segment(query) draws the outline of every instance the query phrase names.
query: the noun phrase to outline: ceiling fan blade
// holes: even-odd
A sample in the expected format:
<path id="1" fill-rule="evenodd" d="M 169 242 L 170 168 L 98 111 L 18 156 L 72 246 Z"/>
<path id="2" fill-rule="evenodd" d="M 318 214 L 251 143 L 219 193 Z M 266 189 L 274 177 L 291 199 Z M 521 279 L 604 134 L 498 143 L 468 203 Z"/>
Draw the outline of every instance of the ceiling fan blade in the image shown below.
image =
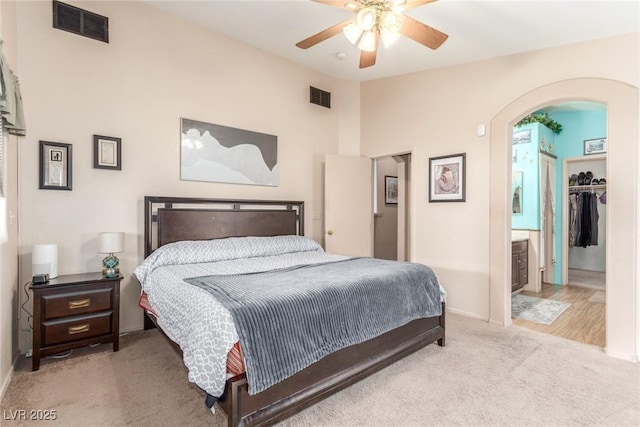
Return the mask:
<path id="1" fill-rule="evenodd" d="M 403 23 L 400 32 L 404 35 L 419 43 L 432 49 L 436 49 L 442 45 L 447 40 L 448 35 L 442 32 L 424 24 L 404 14 Z"/>
<path id="2" fill-rule="evenodd" d="M 345 21 L 328 28 L 297 43 L 296 46 L 302 49 L 306 49 L 315 45 L 327 39 L 340 33 L 344 27 L 350 23 L 353 19 L 349 19 Z"/>
<path id="3" fill-rule="evenodd" d="M 365 51 L 361 51 L 360 61 L 359 66 L 360 69 L 369 67 L 375 65 L 377 53 L 377 50 L 372 52 Z"/>
<path id="4" fill-rule="evenodd" d="M 417 7 L 430 3 L 437 1 L 438 0 L 407 0 L 404 10 L 408 10 Z"/>
<path id="5" fill-rule="evenodd" d="M 375 33 L 375 48 L 372 52 L 361 50 L 360 60 L 359 67 L 360 69 L 369 67 L 375 65 L 376 61 L 378 47 L 379 39 L 379 33 Z"/>
<path id="6" fill-rule="evenodd" d="M 357 9 L 362 6 L 359 0 L 311 0 L 316 2 L 330 6 L 344 9 L 353 10 Z M 432 0 L 430 1 L 436 1 Z"/>

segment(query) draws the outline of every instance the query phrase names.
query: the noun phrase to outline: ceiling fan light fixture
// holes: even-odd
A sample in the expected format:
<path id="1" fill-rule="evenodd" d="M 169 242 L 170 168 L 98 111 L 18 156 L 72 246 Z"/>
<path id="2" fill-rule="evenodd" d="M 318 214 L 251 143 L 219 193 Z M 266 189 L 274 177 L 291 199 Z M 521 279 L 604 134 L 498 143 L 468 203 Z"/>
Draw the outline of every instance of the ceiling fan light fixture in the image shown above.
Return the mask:
<path id="1" fill-rule="evenodd" d="M 404 10 L 406 6 L 407 1 L 405 0 L 392 0 L 390 9 L 395 12 L 400 12 Z"/>
<path id="2" fill-rule="evenodd" d="M 403 21 L 403 14 L 399 12 L 396 12 L 388 10 L 382 13 L 380 19 L 380 26 L 388 31 L 396 33 L 400 31 Z"/>
<path id="3" fill-rule="evenodd" d="M 360 4 L 355 1 L 349 1 L 349 2 L 345 4 L 345 7 L 354 11 L 358 9 L 360 6 Z"/>
<path id="4" fill-rule="evenodd" d="M 352 22 L 343 28 L 343 33 L 352 45 L 356 45 L 361 36 L 363 32 L 360 28 L 355 22 Z"/>
<path id="5" fill-rule="evenodd" d="M 412 9 L 438 0 L 310 0 L 338 8 L 350 10 L 355 16 L 325 29 L 295 44 L 303 50 L 313 46 L 342 32 L 349 41 L 360 49 L 360 68 L 366 68 L 375 65 L 381 38 L 384 46 L 390 46 L 402 35 L 431 49 L 437 49 L 447 40 L 448 35 L 432 27 L 403 14 L 404 9 Z M 342 55 L 337 58 L 341 59 Z"/>
<path id="6" fill-rule="evenodd" d="M 389 47 L 393 44 L 398 40 L 400 36 L 400 32 L 393 32 L 388 30 L 384 28 L 382 28 L 380 32 L 381 38 L 383 43 L 385 47 Z"/>
<path id="7" fill-rule="evenodd" d="M 357 24 L 362 31 L 369 31 L 376 25 L 377 19 L 377 11 L 375 7 L 367 7 L 360 10 L 357 15 L 356 20 Z"/>
<path id="8" fill-rule="evenodd" d="M 358 48 L 364 51 L 371 52 L 376 51 L 376 33 L 372 31 L 365 31 L 362 36 L 358 45 Z"/>

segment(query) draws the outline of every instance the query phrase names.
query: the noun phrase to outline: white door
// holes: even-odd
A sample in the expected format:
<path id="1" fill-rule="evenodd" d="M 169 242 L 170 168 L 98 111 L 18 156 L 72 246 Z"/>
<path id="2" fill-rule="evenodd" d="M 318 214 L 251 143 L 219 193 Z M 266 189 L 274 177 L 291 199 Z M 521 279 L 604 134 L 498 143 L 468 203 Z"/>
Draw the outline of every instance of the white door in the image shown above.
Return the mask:
<path id="1" fill-rule="evenodd" d="M 372 256 L 373 251 L 372 238 L 372 160 L 368 158 L 351 156 L 327 155 L 325 159 L 325 248 L 327 252 L 352 256 Z"/>

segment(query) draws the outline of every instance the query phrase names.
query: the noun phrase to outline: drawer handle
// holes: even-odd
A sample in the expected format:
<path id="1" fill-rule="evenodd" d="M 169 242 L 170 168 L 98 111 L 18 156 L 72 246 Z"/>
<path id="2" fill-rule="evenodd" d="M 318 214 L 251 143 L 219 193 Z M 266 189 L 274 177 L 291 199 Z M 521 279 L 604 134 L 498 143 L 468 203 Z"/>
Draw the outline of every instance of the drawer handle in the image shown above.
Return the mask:
<path id="1" fill-rule="evenodd" d="M 80 333 L 89 332 L 90 328 L 90 324 L 86 323 L 88 324 L 77 325 L 79 326 L 73 326 L 68 328 L 68 334 L 71 335 Z"/>
<path id="2" fill-rule="evenodd" d="M 81 300 L 71 301 L 68 303 L 69 309 L 76 309 L 80 308 L 89 307 L 91 302 L 90 298 L 88 298 Z"/>

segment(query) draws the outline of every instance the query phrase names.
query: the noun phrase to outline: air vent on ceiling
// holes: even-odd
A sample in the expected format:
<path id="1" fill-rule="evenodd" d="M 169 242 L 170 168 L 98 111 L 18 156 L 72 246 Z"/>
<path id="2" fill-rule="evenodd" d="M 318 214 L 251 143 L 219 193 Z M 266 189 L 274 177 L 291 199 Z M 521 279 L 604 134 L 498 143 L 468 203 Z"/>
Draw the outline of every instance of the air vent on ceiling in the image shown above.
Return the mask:
<path id="1" fill-rule="evenodd" d="M 331 93 L 314 87 L 310 86 L 310 103 L 319 105 L 327 108 L 331 108 Z"/>
<path id="2" fill-rule="evenodd" d="M 108 23 L 108 18 L 83 9 L 60 2 L 56 0 L 53 0 L 53 27 L 87 37 L 108 43 L 109 42 Z"/>

